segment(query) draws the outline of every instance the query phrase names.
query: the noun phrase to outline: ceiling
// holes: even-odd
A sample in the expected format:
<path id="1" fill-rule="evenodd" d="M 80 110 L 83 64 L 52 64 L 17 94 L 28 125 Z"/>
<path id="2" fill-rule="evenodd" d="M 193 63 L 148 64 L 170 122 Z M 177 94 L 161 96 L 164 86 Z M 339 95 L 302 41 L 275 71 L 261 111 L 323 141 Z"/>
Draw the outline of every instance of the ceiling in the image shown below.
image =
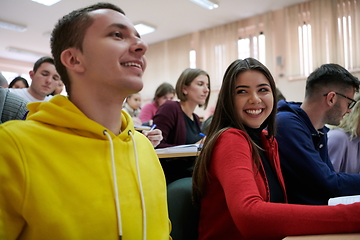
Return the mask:
<path id="1" fill-rule="evenodd" d="M 134 24 L 144 21 L 157 27 L 157 31 L 141 37 L 149 44 L 180 36 L 201 30 L 228 23 L 255 15 L 303 2 L 308 0 L 213 0 L 219 4 L 219 8 L 212 10 L 207 10 L 187 0 L 107 0 L 122 8 Z M 6 59 L 34 63 L 40 56 L 11 52 L 7 50 L 10 47 L 24 50 L 28 50 L 43 55 L 50 55 L 49 38 L 46 34 L 50 33 L 53 27 L 59 18 L 75 9 L 82 7 L 101 1 L 102 0 L 63 0 L 49 7 L 40 4 L 29 0 L 0 0 L 0 20 L 26 26 L 27 30 L 23 32 L 18 32 L 0 28 L 0 61 Z"/>

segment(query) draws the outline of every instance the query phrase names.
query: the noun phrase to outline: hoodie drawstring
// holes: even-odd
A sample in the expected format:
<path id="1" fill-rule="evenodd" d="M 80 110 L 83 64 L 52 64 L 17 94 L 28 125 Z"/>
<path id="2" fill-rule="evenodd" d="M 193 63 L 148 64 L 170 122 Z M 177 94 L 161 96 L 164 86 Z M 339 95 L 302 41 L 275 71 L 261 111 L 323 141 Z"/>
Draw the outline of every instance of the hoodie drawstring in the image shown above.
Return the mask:
<path id="1" fill-rule="evenodd" d="M 116 168 L 114 156 L 114 151 L 112 139 L 109 133 L 105 130 L 103 132 L 107 137 L 110 143 L 111 161 L 112 166 L 113 184 L 115 196 L 115 200 L 117 217 L 118 228 L 119 238 L 121 240 L 122 238 L 122 224 L 121 217 L 120 204 L 118 190 L 116 174 Z M 133 147 L 136 164 L 136 168 L 138 181 L 138 185 L 140 193 L 141 203 L 142 207 L 143 227 L 143 240 L 146 240 L 146 227 L 147 229 L 146 220 L 146 209 L 144 196 L 141 178 L 139 165 L 137 152 L 136 149 L 136 143 L 133 135 L 131 131 L 129 129 L 128 133 L 131 137 L 133 143 Z"/>
<path id="2" fill-rule="evenodd" d="M 111 162 L 112 167 L 113 185 L 115 197 L 115 201 L 117 218 L 118 232 L 119 236 L 119 240 L 123 239 L 122 238 L 122 229 L 121 212 L 119 198 L 118 190 L 116 173 L 116 169 L 114 157 L 114 152 L 112 139 L 109 133 L 105 130 L 103 132 L 107 137 L 110 143 Z"/>
<path id="3" fill-rule="evenodd" d="M 128 133 L 131 137 L 132 138 L 134 154 L 136 162 L 137 175 L 138 179 L 140 194 L 142 207 L 143 227 L 143 240 L 146 240 L 146 230 L 147 226 L 146 221 L 146 209 L 144 196 L 142 184 L 141 178 L 139 165 L 137 153 L 136 148 L 136 143 L 133 135 L 131 131 L 129 129 Z"/>

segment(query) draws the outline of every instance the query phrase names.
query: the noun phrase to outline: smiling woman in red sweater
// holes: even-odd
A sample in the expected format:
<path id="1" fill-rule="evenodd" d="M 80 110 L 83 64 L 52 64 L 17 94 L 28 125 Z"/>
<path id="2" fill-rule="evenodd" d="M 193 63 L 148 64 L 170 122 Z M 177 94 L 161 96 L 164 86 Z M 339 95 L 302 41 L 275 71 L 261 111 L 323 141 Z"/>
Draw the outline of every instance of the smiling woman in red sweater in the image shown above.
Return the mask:
<path id="1" fill-rule="evenodd" d="M 236 60 L 229 66 L 225 74 L 212 121 L 202 150 L 197 160 L 193 175 L 193 186 L 194 200 L 200 207 L 199 239 L 281 239 L 286 236 L 297 235 L 335 233 L 360 231 L 360 203 L 348 205 L 328 206 L 311 206 L 288 204 L 284 182 L 280 167 L 277 142 L 274 137 L 275 132 L 276 100 L 275 94 L 276 90 L 275 82 L 267 68 L 255 59 L 248 58 L 243 60 Z"/>

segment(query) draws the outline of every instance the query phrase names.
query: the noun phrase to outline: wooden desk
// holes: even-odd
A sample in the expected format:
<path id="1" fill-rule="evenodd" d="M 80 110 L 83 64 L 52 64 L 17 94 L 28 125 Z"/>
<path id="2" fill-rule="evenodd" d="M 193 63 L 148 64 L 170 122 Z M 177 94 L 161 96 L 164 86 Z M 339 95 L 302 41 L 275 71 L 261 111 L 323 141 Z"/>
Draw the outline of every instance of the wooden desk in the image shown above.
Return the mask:
<path id="1" fill-rule="evenodd" d="M 290 236 L 283 239 L 284 240 L 359 240 L 360 238 L 360 233 L 350 233 L 348 234 L 344 233 L 342 234 L 331 234 L 317 235 L 313 235 L 295 236 Z"/>
<path id="2" fill-rule="evenodd" d="M 181 152 L 177 153 L 157 153 L 159 159 L 160 158 L 170 158 L 187 157 L 198 156 L 199 152 Z"/>

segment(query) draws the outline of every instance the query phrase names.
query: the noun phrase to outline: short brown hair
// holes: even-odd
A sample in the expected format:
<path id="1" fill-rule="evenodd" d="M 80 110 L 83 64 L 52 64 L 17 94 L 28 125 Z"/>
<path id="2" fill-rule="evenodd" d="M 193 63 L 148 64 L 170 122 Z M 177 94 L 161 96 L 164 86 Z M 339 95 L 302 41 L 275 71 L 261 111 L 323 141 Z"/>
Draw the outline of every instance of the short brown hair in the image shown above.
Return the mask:
<path id="1" fill-rule="evenodd" d="M 124 11 L 118 7 L 110 3 L 102 2 L 85 7 L 75 10 L 61 18 L 56 25 L 52 32 L 51 37 L 51 48 L 52 54 L 54 58 L 56 68 L 69 94 L 71 90 L 70 81 L 66 67 L 62 63 L 60 59 L 61 53 L 65 50 L 69 48 L 74 47 L 82 51 L 82 45 L 85 34 L 87 29 L 92 25 L 93 21 L 92 17 L 88 14 L 91 12 L 100 9 L 110 9 L 119 12 L 124 15 L 125 15 Z"/>

